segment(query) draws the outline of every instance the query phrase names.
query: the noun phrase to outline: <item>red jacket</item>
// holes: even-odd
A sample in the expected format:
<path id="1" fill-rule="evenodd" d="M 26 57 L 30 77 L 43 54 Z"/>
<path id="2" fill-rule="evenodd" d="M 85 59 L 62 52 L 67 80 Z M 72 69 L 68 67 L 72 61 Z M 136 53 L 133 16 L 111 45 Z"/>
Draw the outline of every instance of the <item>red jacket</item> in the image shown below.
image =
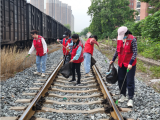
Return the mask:
<path id="1" fill-rule="evenodd" d="M 91 53 L 89 54 L 93 55 L 94 45 L 93 43 L 91 46 L 90 42 L 91 38 L 89 38 L 85 43 L 84 53 Z"/>
<path id="2" fill-rule="evenodd" d="M 73 46 L 71 56 L 71 60 L 72 60 L 74 56 L 75 56 L 77 51 L 80 45 L 82 48 L 81 54 L 78 60 L 74 60 L 73 63 L 82 63 L 84 59 L 83 56 L 83 43 L 82 45 L 81 40 L 77 46 L 75 46 L 77 47 Z"/>
<path id="3" fill-rule="evenodd" d="M 62 47 L 63 53 L 64 55 L 68 55 L 70 53 L 66 50 L 66 46 L 71 43 L 71 39 L 67 39 L 69 40 L 65 43 L 65 37 L 63 40 L 62 46 L 63 44 L 63 49 Z"/>
<path id="4" fill-rule="evenodd" d="M 117 40 L 117 45 L 118 59 L 118 64 L 121 68 L 122 67 L 122 63 L 125 67 L 128 67 L 128 65 L 131 59 L 133 54 L 131 42 L 132 42 L 133 38 L 136 38 L 132 35 L 129 35 L 127 40 L 126 41 L 125 46 L 123 46 L 123 40 Z M 137 61 L 136 58 L 132 65 L 133 66 L 135 66 Z"/>
<path id="5" fill-rule="evenodd" d="M 37 57 L 39 55 L 40 56 L 44 56 L 43 46 L 42 43 L 42 39 L 41 41 L 42 37 L 44 39 L 42 36 L 38 35 L 38 40 L 34 38 L 33 43 L 34 46 L 37 52 L 36 53 Z M 47 51 L 48 53 L 48 48 Z"/>

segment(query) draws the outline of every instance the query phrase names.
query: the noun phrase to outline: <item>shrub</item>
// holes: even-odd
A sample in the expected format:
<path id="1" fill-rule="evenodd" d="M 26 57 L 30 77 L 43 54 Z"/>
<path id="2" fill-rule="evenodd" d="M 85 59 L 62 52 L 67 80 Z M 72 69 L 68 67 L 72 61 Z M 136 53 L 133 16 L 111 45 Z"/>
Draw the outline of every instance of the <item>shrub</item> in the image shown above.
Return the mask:
<path id="1" fill-rule="evenodd" d="M 154 14 L 152 16 L 148 16 L 144 21 L 144 25 L 142 29 L 142 36 L 144 37 L 151 38 L 151 39 L 154 43 L 156 41 L 160 41 L 160 33 L 159 35 L 160 31 L 160 10 L 158 11 Z"/>

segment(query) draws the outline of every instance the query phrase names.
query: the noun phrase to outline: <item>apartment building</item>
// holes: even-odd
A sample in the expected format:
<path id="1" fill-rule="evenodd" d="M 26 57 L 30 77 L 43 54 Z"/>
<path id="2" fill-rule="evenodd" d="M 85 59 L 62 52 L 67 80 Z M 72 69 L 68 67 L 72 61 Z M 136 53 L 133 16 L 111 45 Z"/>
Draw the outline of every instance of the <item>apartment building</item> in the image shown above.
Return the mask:
<path id="1" fill-rule="evenodd" d="M 138 17 L 137 15 L 136 17 L 136 21 L 139 21 L 143 19 L 146 19 L 144 18 L 148 16 L 148 12 L 149 4 L 144 2 L 140 2 L 139 0 L 130 0 L 129 8 L 130 6 L 130 8 L 138 11 L 139 13 Z"/>
<path id="2" fill-rule="evenodd" d="M 44 11 L 44 0 L 38 0 L 38 7 L 43 13 Z"/>
<path id="3" fill-rule="evenodd" d="M 44 0 L 30 0 L 30 4 L 34 5 L 36 7 L 42 11 L 43 13 L 44 11 Z"/>
<path id="4" fill-rule="evenodd" d="M 73 33 L 74 29 L 74 15 L 72 13 L 71 22 L 71 30 Z"/>
<path id="5" fill-rule="evenodd" d="M 62 23 L 62 3 L 63 2 L 59 1 L 59 8 L 60 6 L 59 11 L 60 14 L 59 18 L 59 22 Z"/>
<path id="6" fill-rule="evenodd" d="M 68 6 L 67 11 L 67 25 L 68 23 L 71 27 L 71 23 L 72 13 L 71 6 Z"/>
<path id="7" fill-rule="evenodd" d="M 46 2 L 46 3 L 44 3 L 45 0 L 30 0 L 30 3 L 39 9 L 43 12 L 52 17 L 56 20 L 63 24 L 64 25 L 69 24 L 73 32 L 74 28 L 74 15 L 73 17 L 71 6 L 70 6 L 66 4 L 61 2 L 62 1 L 56 0 L 46 0 Z M 44 9 L 44 4 L 47 4 L 46 5 L 46 9 Z"/>
<path id="8" fill-rule="evenodd" d="M 46 0 L 46 14 L 54 18 L 55 18 L 55 11 L 53 5 L 54 7 L 54 0 Z"/>
<path id="9" fill-rule="evenodd" d="M 46 14 L 46 9 L 44 9 L 44 13 Z"/>
<path id="10" fill-rule="evenodd" d="M 55 19 L 58 21 L 60 21 L 60 15 L 61 17 L 60 10 L 60 1 L 59 0 L 55 0 L 55 5 L 54 3 L 55 10 L 54 8 L 55 12 Z"/>
<path id="11" fill-rule="evenodd" d="M 63 25 L 67 24 L 67 9 L 68 5 L 64 3 L 63 2 L 61 8 L 62 6 L 62 16 L 61 14 L 62 18 L 62 24 L 65 24 Z"/>
<path id="12" fill-rule="evenodd" d="M 31 4 L 38 8 L 38 0 L 30 0 L 30 4 Z"/>

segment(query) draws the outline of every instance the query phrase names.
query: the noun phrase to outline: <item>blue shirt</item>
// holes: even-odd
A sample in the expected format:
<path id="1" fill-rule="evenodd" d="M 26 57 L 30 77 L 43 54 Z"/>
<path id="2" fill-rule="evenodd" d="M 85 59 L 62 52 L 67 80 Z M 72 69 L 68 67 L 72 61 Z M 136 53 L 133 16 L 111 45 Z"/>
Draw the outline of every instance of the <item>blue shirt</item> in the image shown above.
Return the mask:
<path id="1" fill-rule="evenodd" d="M 73 58 L 73 60 L 78 60 L 80 56 L 82 51 L 82 47 L 80 45 L 76 52 L 76 54 Z M 73 47 L 73 42 L 69 44 L 69 47 Z"/>

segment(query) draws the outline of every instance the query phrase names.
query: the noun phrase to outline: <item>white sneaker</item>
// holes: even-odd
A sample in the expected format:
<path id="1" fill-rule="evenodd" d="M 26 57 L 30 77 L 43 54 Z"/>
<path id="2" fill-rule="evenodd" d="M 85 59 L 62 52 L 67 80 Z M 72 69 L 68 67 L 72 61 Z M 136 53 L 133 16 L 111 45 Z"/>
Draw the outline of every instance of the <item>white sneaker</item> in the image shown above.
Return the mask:
<path id="1" fill-rule="evenodd" d="M 44 77 L 45 77 L 45 74 L 43 72 L 41 76 Z"/>
<path id="2" fill-rule="evenodd" d="M 127 104 L 129 108 L 130 107 L 133 107 L 133 101 L 134 100 L 130 99 Z"/>
<path id="3" fill-rule="evenodd" d="M 41 75 L 41 73 L 39 72 L 34 72 L 35 75 Z"/>
<path id="4" fill-rule="evenodd" d="M 119 98 L 118 102 L 123 102 L 127 100 L 128 100 L 123 94 L 120 99 Z"/>

